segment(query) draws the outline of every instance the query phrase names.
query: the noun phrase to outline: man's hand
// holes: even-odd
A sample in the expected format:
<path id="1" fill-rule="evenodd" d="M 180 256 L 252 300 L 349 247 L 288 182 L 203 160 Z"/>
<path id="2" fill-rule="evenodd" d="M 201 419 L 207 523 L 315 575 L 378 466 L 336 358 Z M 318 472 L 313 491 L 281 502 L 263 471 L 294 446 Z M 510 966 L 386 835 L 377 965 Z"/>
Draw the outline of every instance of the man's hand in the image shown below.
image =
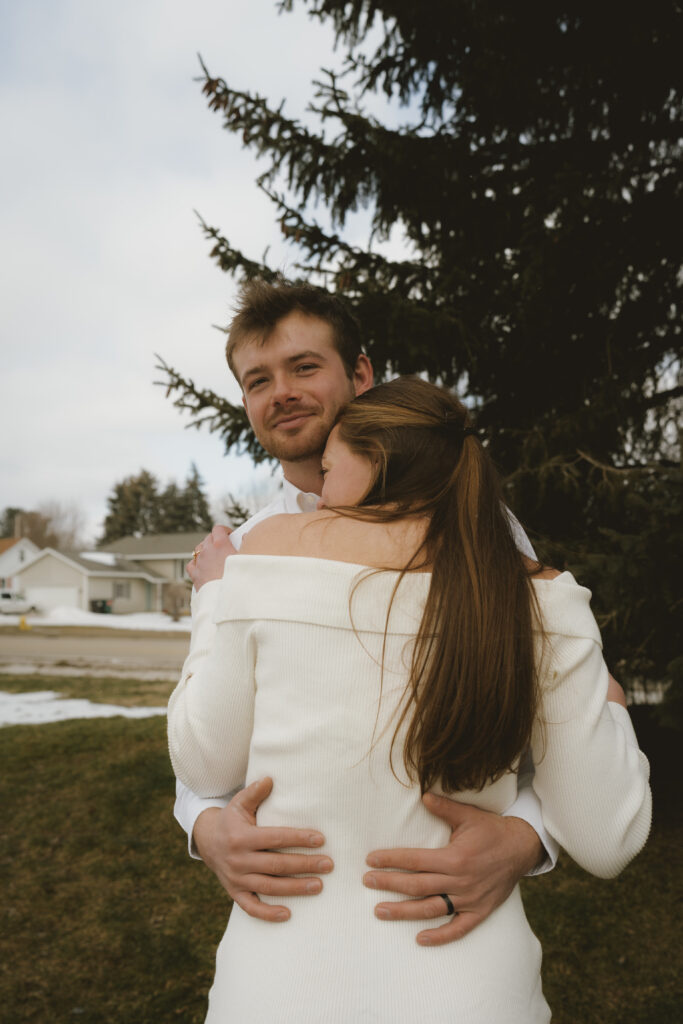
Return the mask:
<path id="1" fill-rule="evenodd" d="M 226 558 L 237 553 L 230 540 L 231 529 L 221 525 L 215 525 L 210 533 L 196 548 L 192 559 L 186 564 L 186 571 L 193 583 L 196 590 L 200 589 L 203 584 L 212 580 L 221 579 L 224 571 Z"/>
<path id="2" fill-rule="evenodd" d="M 519 879 L 535 867 L 543 857 L 544 849 L 535 831 L 527 822 L 515 817 L 505 817 L 428 793 L 422 799 L 429 811 L 446 821 L 453 830 L 447 847 L 433 850 L 403 849 L 373 851 L 365 861 L 372 868 L 390 869 L 368 872 L 363 878 L 365 886 L 404 894 L 414 898 L 400 902 L 379 903 L 375 909 L 376 916 L 383 920 L 423 920 L 446 916 L 447 910 L 441 892 L 449 895 L 456 912 L 448 923 L 419 933 L 416 940 L 422 945 L 441 945 L 463 937 L 480 923 L 509 896 Z"/>
<path id="3" fill-rule="evenodd" d="M 197 851 L 235 902 L 250 916 L 274 922 L 287 920 L 290 916 L 289 908 L 261 902 L 258 893 L 276 897 L 315 894 L 322 890 L 321 879 L 309 876 L 303 878 L 285 877 L 309 873 L 327 873 L 333 869 L 333 860 L 323 855 L 277 853 L 280 848 L 308 848 L 321 846 L 325 842 L 323 834 L 311 829 L 260 827 L 256 825 L 256 810 L 272 789 L 272 779 L 265 778 L 252 784 L 235 796 L 225 808 L 210 808 L 202 812 L 195 823 L 193 837 Z"/>

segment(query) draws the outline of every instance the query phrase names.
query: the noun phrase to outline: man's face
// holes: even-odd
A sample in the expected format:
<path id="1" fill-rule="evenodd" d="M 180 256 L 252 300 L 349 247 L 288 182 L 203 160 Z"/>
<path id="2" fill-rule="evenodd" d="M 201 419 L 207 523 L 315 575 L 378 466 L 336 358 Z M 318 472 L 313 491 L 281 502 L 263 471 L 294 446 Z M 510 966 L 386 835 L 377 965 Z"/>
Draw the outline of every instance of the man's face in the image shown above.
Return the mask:
<path id="1" fill-rule="evenodd" d="M 341 408 L 373 382 L 366 383 L 356 376 L 350 380 L 333 342 L 332 329 L 324 320 L 294 311 L 277 323 L 264 345 L 255 340 L 243 343 L 234 353 L 233 361 L 243 392 L 243 403 L 253 430 L 263 447 L 282 462 L 299 462 L 321 455 L 333 424 Z"/>

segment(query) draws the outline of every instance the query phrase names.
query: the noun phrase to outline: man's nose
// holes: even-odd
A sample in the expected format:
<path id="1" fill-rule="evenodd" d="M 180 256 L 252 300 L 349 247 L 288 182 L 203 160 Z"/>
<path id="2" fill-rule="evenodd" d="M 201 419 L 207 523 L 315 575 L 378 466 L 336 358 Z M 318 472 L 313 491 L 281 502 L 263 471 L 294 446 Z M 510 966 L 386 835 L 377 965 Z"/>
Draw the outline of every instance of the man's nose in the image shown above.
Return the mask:
<path id="1" fill-rule="evenodd" d="M 297 385 L 296 380 L 291 378 L 287 375 L 283 375 L 275 378 L 272 399 L 273 403 L 277 405 L 282 405 L 297 401 L 301 398 L 301 392 Z"/>

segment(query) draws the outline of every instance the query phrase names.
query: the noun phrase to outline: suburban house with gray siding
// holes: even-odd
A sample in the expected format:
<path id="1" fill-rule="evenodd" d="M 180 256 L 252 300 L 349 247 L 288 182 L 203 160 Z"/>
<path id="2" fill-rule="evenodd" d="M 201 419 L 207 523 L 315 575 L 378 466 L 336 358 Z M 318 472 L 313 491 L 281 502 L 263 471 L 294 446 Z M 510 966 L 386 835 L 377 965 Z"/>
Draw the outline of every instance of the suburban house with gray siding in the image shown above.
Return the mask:
<path id="1" fill-rule="evenodd" d="M 80 553 L 62 552 L 47 548 L 39 552 L 15 574 L 15 584 L 41 612 L 61 606 L 90 610 L 109 610 L 117 614 L 167 610 L 173 602 L 183 611 L 189 610 L 191 586 L 184 569 L 194 549 L 204 537 L 205 533 L 184 533 L 124 538 L 97 550 Z"/>

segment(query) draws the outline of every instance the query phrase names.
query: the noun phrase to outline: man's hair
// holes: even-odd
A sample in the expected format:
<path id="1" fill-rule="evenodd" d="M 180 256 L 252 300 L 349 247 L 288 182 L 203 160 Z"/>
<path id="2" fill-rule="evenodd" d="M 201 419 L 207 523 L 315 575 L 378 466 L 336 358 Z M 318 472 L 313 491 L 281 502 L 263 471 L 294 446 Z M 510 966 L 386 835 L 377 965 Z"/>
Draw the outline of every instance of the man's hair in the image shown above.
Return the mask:
<path id="1" fill-rule="evenodd" d="M 255 341 L 262 345 L 266 343 L 272 331 L 281 320 L 293 311 L 321 319 L 330 326 L 334 345 L 350 379 L 353 375 L 358 359 L 362 352 L 360 325 L 345 301 L 323 290 L 307 284 L 290 284 L 277 278 L 274 284 L 258 278 L 244 284 L 239 294 L 236 312 L 229 329 L 226 350 L 227 361 L 233 374 L 238 377 L 234 361 L 234 353 L 247 341 Z"/>

